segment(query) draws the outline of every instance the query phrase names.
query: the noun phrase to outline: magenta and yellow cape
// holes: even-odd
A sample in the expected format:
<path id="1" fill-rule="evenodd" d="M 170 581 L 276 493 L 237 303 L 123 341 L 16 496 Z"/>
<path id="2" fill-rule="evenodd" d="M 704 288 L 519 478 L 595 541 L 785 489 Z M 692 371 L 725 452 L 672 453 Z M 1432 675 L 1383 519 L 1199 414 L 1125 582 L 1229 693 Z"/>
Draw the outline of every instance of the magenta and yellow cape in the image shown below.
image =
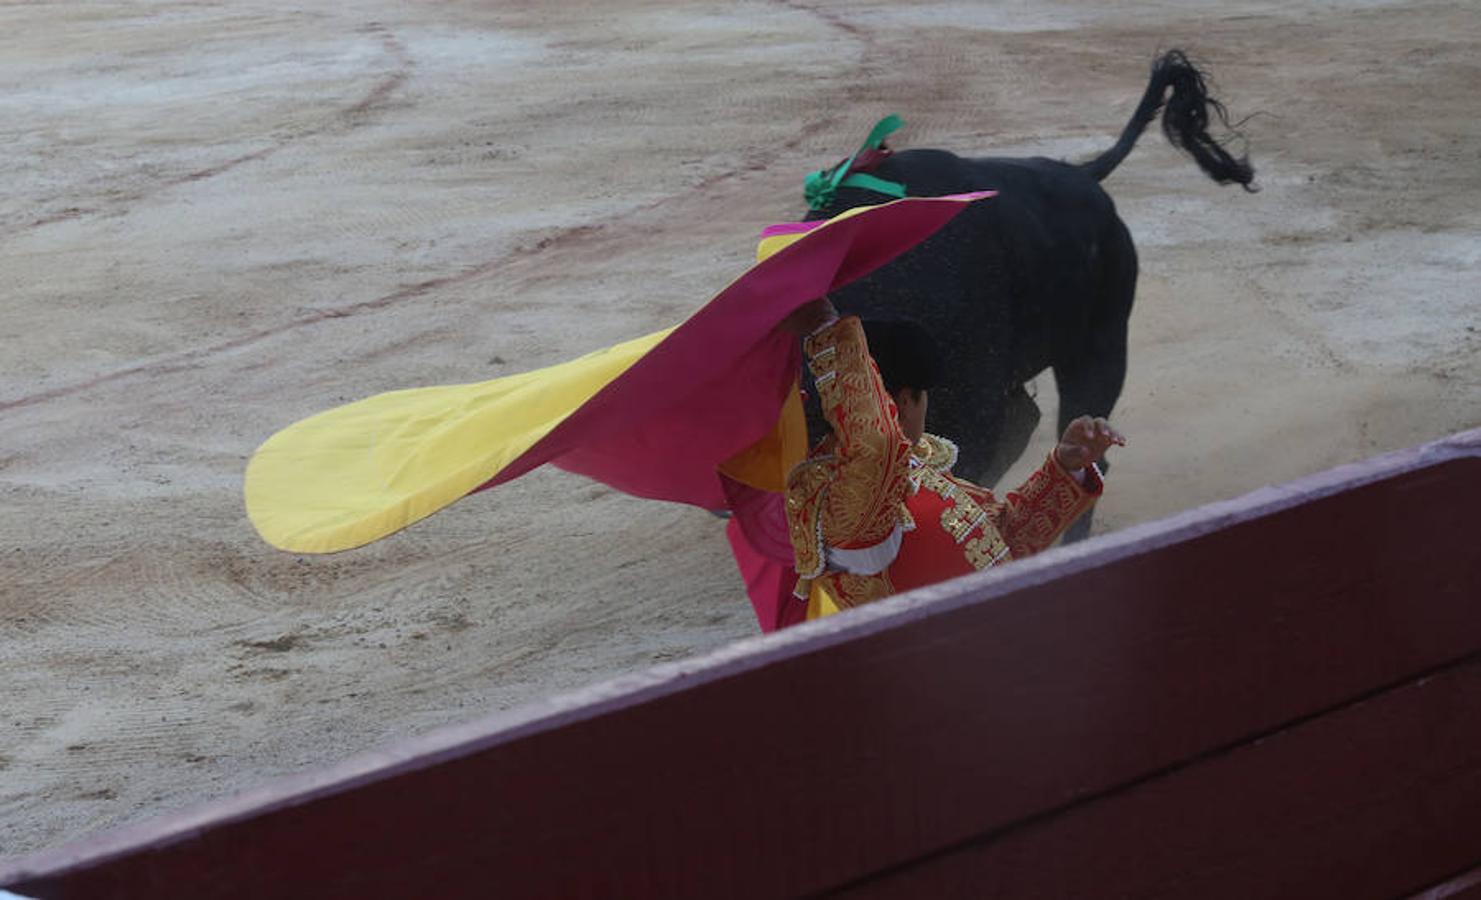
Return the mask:
<path id="1" fill-rule="evenodd" d="M 381 394 L 309 417 L 278 432 L 262 444 L 247 465 L 244 490 L 248 516 L 261 535 L 276 548 L 303 553 L 328 553 L 360 546 L 402 529 L 469 494 L 512 479 L 548 462 L 631 494 L 716 509 L 746 504 L 745 491 L 780 492 L 787 471 L 807 453 L 796 384 L 801 362 L 796 339 L 776 327 L 794 309 L 883 265 L 937 230 L 981 193 L 939 198 L 916 198 L 851 210 L 827 221 L 774 226 L 764 233 L 756 264 L 681 324 L 553 367 L 478 383 L 409 389 Z"/>

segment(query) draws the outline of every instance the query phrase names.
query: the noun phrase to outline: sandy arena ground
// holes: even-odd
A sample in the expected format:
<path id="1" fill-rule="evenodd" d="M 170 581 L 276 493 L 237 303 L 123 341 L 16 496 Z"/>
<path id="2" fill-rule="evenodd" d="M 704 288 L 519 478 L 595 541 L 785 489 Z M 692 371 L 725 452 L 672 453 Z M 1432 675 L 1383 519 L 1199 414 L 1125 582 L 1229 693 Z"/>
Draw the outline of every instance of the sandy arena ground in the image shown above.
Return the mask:
<path id="1" fill-rule="evenodd" d="M 1215 187 L 1153 129 L 1106 184 L 1138 240 L 1143 263 L 1128 384 L 1115 419 L 1129 435 L 1097 524 L 1109 530 L 1481 424 L 1481 18 L 1474 1 L 1262 0 L 602 3 L 593 14 L 570 4 L 438 2 L 10 2 L 0 5 L 0 411 L 0 855 L 16 854 L 187 805 L 441 725 L 750 636 L 756 630 L 716 520 L 697 510 L 639 502 L 561 472 L 539 472 L 364 550 L 318 559 L 281 554 L 261 543 L 243 516 L 239 483 L 248 454 L 275 429 L 331 405 L 391 388 L 482 379 L 558 361 L 678 321 L 747 265 L 759 226 L 799 216 L 802 175 L 848 153 L 878 116 L 897 110 L 911 123 L 896 145 L 1085 158 L 1108 146 L 1131 112 L 1157 49 L 1183 45 L 1206 64 L 1246 129 L 1264 192 Z M 1052 422 L 1052 379 L 1041 375 L 1038 391 Z"/>

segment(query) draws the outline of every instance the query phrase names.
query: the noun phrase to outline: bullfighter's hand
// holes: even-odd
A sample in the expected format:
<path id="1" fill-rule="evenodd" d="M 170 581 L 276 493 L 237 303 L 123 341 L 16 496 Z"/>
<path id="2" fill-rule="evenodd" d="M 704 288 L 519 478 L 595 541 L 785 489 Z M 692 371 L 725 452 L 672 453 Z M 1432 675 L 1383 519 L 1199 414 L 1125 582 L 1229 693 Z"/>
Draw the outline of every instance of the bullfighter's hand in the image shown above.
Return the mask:
<path id="1" fill-rule="evenodd" d="M 1060 463 L 1065 469 L 1073 472 L 1099 460 L 1111 445 L 1125 446 L 1126 438 L 1112 427 L 1105 418 L 1081 416 L 1069 424 L 1055 452 Z"/>
<path id="2" fill-rule="evenodd" d="M 781 324 L 781 328 L 796 335 L 806 337 L 838 318 L 838 313 L 826 295 L 809 302 L 793 311 Z"/>

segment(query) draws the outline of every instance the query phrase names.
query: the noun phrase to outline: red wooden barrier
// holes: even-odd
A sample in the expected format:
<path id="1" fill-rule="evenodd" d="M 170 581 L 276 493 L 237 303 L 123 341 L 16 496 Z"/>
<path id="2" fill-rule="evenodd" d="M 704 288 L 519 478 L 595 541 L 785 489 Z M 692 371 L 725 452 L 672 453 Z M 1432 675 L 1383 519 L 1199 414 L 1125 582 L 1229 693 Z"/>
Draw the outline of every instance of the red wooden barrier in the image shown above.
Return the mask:
<path id="1" fill-rule="evenodd" d="M 1132 529 L 608 685 L 525 715 L 469 724 L 221 804 L 17 861 L 0 870 L 0 885 L 37 897 L 381 896 L 606 896 L 767 897 L 836 891 L 881 896 L 1392 896 L 1447 889 L 1481 863 L 1481 554 L 1474 527 L 1481 509 L 1481 430 Z"/>
<path id="2" fill-rule="evenodd" d="M 1177 896 L 1202 900 L 1289 897 L 1399 897 L 1481 852 L 1481 657 L 1305 721 L 1274 734 L 1000 834 L 989 835 L 956 850 L 858 885 L 846 894 L 859 897 L 1020 897 Z"/>

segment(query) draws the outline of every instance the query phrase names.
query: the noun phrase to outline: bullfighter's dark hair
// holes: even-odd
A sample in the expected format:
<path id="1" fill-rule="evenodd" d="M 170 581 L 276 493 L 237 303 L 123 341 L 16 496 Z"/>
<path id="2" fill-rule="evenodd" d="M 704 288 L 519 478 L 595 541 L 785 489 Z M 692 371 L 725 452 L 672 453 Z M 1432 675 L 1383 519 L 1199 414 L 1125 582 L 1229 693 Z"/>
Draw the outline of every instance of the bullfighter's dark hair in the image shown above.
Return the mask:
<path id="1" fill-rule="evenodd" d="M 887 391 L 893 394 L 901 388 L 909 388 L 916 391 L 928 390 L 940 383 L 943 373 L 940 348 L 927 329 L 913 320 L 902 318 L 871 318 L 862 321 L 870 352 L 876 363 Z"/>

